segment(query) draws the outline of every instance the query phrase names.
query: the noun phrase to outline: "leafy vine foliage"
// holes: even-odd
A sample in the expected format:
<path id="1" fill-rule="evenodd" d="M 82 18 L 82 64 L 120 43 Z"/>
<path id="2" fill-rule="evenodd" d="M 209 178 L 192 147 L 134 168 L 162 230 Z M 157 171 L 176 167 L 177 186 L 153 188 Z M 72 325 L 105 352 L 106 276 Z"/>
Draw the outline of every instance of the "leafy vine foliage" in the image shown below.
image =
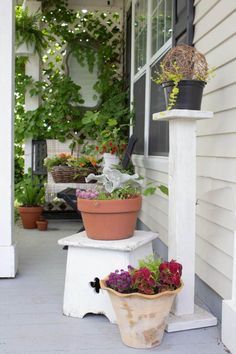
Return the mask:
<path id="1" fill-rule="evenodd" d="M 128 101 L 128 96 L 123 83 L 121 64 L 122 60 L 122 33 L 120 29 L 119 14 L 115 13 L 110 14 L 97 11 L 84 13 L 69 9 L 66 0 L 53 1 L 46 0 L 42 1 L 42 16 L 36 15 L 40 23 L 39 27 L 46 41 L 41 55 L 42 63 L 42 81 L 36 81 L 24 74 L 24 66 L 27 58 L 16 57 L 16 89 L 15 126 L 16 142 L 20 145 L 24 138 L 32 137 L 37 139 L 54 138 L 62 141 L 68 138 L 73 138 L 79 145 L 85 139 L 105 141 L 109 139 L 114 140 L 127 141 L 129 125 L 131 117 Z M 69 53 L 74 56 L 81 66 L 87 66 L 90 72 L 98 69 L 97 81 L 94 88 L 99 98 L 99 105 L 93 109 L 85 108 L 80 85 L 76 83 L 67 75 L 66 57 Z M 41 102 L 37 109 L 25 112 L 24 105 L 24 98 L 26 89 L 31 96 L 39 95 Z"/>

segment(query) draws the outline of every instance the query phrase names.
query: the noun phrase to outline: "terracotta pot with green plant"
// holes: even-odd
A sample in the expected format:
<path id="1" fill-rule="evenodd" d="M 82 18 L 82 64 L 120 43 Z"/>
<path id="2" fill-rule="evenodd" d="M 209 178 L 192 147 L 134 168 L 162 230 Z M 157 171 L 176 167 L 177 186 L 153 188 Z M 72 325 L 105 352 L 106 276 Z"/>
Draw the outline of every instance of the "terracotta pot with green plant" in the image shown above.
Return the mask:
<path id="1" fill-rule="evenodd" d="M 134 268 L 130 265 L 127 271 L 123 270 L 117 270 L 109 274 L 109 276 L 99 282 L 102 289 L 107 291 L 113 306 L 123 343 L 134 348 L 151 348 L 157 346 L 161 343 L 169 314 L 176 295 L 181 291 L 183 284 L 181 281 L 182 269 L 182 265 L 173 260 L 169 262 L 164 262 L 151 256 L 139 262 L 139 268 Z"/>
<path id="2" fill-rule="evenodd" d="M 90 174 L 86 179 L 87 183 L 91 180 L 97 180 L 101 185 L 98 184 L 97 190 L 87 190 L 87 191 L 78 189 L 76 192 L 78 209 L 81 213 L 86 233 L 89 238 L 100 240 L 114 240 L 125 239 L 133 236 L 139 211 L 140 211 L 142 203 L 142 193 L 140 177 L 136 174 L 130 175 L 114 169 L 103 171 L 103 175 L 98 175 Z M 144 194 L 147 195 L 153 193 L 157 188 L 151 186 L 145 189 Z M 168 189 L 164 186 L 158 186 L 162 191 L 166 191 Z"/>
<path id="3" fill-rule="evenodd" d="M 21 217 L 22 223 L 24 228 L 28 229 L 32 229 L 37 227 L 36 223 L 43 211 L 43 207 L 42 206 L 44 201 L 45 193 L 45 189 L 40 178 L 36 176 L 32 178 L 31 174 L 25 174 L 23 180 L 16 185 L 16 200 L 19 206 L 18 209 Z"/>
<path id="4" fill-rule="evenodd" d="M 209 69 L 205 56 L 193 47 L 183 44 L 181 44 L 171 49 L 165 56 L 160 65 L 160 69 L 152 80 L 158 84 L 161 84 L 164 90 L 166 104 L 167 110 L 174 109 L 181 109 L 200 110 L 203 92 L 203 90 L 207 82 L 213 74 L 213 69 Z"/>

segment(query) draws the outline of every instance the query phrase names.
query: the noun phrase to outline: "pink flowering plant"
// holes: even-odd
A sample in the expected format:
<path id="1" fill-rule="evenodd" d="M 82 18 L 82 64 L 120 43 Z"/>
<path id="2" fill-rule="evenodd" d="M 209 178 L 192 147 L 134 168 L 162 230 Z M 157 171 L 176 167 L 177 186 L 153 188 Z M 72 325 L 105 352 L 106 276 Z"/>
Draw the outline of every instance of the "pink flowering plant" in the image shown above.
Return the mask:
<path id="1" fill-rule="evenodd" d="M 169 262 L 158 259 L 154 259 L 152 255 L 139 262 L 139 268 L 133 268 L 132 266 L 128 266 L 128 270 L 126 271 L 122 269 L 114 272 L 110 273 L 106 281 L 106 286 L 120 293 L 139 293 L 148 295 L 152 295 L 160 293 L 166 291 L 171 291 L 175 290 L 181 286 L 182 265 L 174 260 L 172 260 Z"/>
<path id="2" fill-rule="evenodd" d="M 97 191 L 89 190 L 85 190 L 77 189 L 76 191 L 76 195 L 78 198 L 85 199 L 97 199 L 97 198 L 99 194 L 99 192 Z"/>

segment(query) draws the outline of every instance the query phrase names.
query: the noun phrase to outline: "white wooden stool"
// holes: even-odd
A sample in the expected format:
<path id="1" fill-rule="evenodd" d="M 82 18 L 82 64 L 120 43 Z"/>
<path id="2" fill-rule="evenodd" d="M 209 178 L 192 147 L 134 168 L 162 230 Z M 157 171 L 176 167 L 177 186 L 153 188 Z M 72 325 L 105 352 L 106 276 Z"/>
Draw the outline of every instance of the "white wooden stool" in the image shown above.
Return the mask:
<path id="1" fill-rule="evenodd" d="M 59 240 L 59 245 L 68 246 L 67 264 L 66 271 L 64 296 L 63 313 L 68 316 L 77 317 L 82 318 L 86 313 L 103 314 L 113 323 L 117 321 L 107 293 L 101 290 L 97 294 L 90 284 L 96 277 L 103 278 L 116 269 L 122 269 L 126 270 L 128 265 L 137 266 L 139 260 L 153 253 L 152 245 L 152 241 L 158 237 L 157 233 L 142 231 L 135 231 L 134 236 L 128 239 L 116 241 L 99 241 L 88 238 L 85 231 L 84 231 Z"/>

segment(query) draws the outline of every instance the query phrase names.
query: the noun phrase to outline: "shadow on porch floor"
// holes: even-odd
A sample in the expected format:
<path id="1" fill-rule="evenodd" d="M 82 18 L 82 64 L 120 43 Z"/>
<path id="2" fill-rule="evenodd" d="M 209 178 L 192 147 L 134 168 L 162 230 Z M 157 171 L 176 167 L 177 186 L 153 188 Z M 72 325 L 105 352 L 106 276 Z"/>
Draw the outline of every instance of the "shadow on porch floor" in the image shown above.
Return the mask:
<path id="1" fill-rule="evenodd" d="M 20 261 L 19 262 L 19 271 L 16 279 L 0 279 L 0 354 L 47 354 L 51 353 L 90 354 L 104 354 L 109 353 L 116 354 L 141 353 L 145 350 L 136 350 L 125 346 L 121 342 L 117 326 L 109 323 L 106 317 L 98 315 L 88 315 L 83 319 L 68 318 L 62 314 L 62 309 L 66 256 L 67 252 L 57 245 L 57 240 L 77 232 L 81 224 L 77 221 L 70 221 L 50 221 L 48 232 L 42 232 L 35 230 L 24 230 L 19 227 L 16 228 L 16 239 L 18 240 Z M 218 326 L 212 328 L 174 333 L 165 333 L 164 340 L 159 347 L 147 351 L 163 354 L 225 354 L 226 352 L 220 340 L 220 330 Z"/>

